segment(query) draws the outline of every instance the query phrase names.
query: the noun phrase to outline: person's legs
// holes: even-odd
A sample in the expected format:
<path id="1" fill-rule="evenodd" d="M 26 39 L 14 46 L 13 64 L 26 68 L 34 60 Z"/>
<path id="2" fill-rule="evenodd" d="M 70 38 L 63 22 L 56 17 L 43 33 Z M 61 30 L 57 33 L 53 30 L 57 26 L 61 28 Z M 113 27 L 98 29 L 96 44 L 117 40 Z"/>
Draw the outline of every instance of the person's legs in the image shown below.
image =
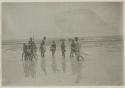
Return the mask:
<path id="1" fill-rule="evenodd" d="M 72 53 L 73 57 L 76 56 L 76 50 L 72 50 Z"/>
<path id="2" fill-rule="evenodd" d="M 52 49 L 52 56 L 54 56 L 54 51 Z"/>
<path id="3" fill-rule="evenodd" d="M 29 53 L 26 53 L 25 58 L 26 56 L 26 59 L 27 61 L 29 57 Z"/>
<path id="4" fill-rule="evenodd" d="M 22 56 L 22 61 L 25 55 L 23 51 Z"/>
<path id="5" fill-rule="evenodd" d="M 29 53 L 29 60 L 31 60 L 31 53 Z"/>
<path id="6" fill-rule="evenodd" d="M 79 53 L 80 52 L 75 52 L 75 55 L 78 62 L 79 64 L 79 58 L 80 60 Z"/>
<path id="7" fill-rule="evenodd" d="M 30 59 L 32 62 L 32 55 L 30 55 Z"/>
<path id="8" fill-rule="evenodd" d="M 54 56 L 54 52 L 56 51 L 53 50 L 52 56 Z"/>
<path id="9" fill-rule="evenodd" d="M 55 49 L 54 51 L 54 57 L 55 55 Z"/>
<path id="10" fill-rule="evenodd" d="M 71 49 L 70 56 L 71 57 L 73 57 L 73 51 Z"/>
<path id="11" fill-rule="evenodd" d="M 33 58 L 36 58 L 36 55 L 34 50 L 33 54 Z"/>
<path id="12" fill-rule="evenodd" d="M 72 55 L 71 50 L 70 52 L 70 58 Z"/>
<path id="13" fill-rule="evenodd" d="M 41 50 L 41 57 L 43 57 L 43 54 Z"/>
<path id="14" fill-rule="evenodd" d="M 35 58 L 37 58 L 38 60 L 37 52 L 35 52 Z"/>
<path id="15" fill-rule="evenodd" d="M 43 58 L 45 54 L 45 53 L 44 51 L 43 54 Z"/>
<path id="16" fill-rule="evenodd" d="M 27 54 L 25 53 L 24 58 L 25 62 L 27 58 Z"/>
<path id="17" fill-rule="evenodd" d="M 30 60 L 30 54 L 28 54 L 28 60 Z"/>
<path id="18" fill-rule="evenodd" d="M 78 59 L 80 59 L 78 55 L 77 58 L 78 64 L 80 60 Z"/>
<path id="19" fill-rule="evenodd" d="M 63 55 L 65 58 L 65 52 L 64 50 Z"/>
<path id="20" fill-rule="evenodd" d="M 32 52 L 31 57 L 31 62 L 33 60 L 34 54 Z"/>
<path id="21" fill-rule="evenodd" d="M 64 52 L 62 50 L 62 56 L 64 56 Z"/>
<path id="22" fill-rule="evenodd" d="M 52 56 L 56 55 L 55 54 L 55 50 L 52 51 Z"/>
<path id="23" fill-rule="evenodd" d="M 28 60 L 29 55 L 27 53 L 26 55 L 26 59 L 24 60 Z"/>

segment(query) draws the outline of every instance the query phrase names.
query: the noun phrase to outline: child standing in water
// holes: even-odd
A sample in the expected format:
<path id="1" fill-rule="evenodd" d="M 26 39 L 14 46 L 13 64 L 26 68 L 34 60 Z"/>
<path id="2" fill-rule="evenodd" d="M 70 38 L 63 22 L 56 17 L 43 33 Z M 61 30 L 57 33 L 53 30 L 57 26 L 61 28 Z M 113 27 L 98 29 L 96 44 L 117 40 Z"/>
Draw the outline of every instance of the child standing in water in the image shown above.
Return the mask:
<path id="1" fill-rule="evenodd" d="M 52 41 L 52 43 L 50 49 L 52 52 L 52 56 L 56 55 L 55 54 L 56 49 L 56 45 L 55 41 Z"/>

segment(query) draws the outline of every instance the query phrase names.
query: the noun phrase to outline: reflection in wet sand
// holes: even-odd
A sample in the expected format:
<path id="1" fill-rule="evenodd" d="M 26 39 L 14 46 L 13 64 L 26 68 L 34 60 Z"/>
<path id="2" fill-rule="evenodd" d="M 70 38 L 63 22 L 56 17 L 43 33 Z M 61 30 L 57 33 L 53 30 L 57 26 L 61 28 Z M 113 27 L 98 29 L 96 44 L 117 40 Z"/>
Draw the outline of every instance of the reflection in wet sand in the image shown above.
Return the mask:
<path id="1" fill-rule="evenodd" d="M 76 65 L 76 58 L 72 57 L 70 57 L 71 66 L 72 74 L 73 75 L 77 74 L 76 73 L 76 68 L 77 70 Z"/>
<path id="2" fill-rule="evenodd" d="M 76 63 L 77 67 L 76 72 L 77 73 L 76 76 L 76 81 L 74 82 L 79 83 L 80 80 L 82 75 L 82 67 L 83 61 L 82 60 L 78 63 Z"/>
<path id="3" fill-rule="evenodd" d="M 80 60 L 79 63 L 76 59 L 76 57 L 70 57 L 71 65 L 72 74 L 75 75 L 76 75 L 76 79 L 75 82 L 78 83 L 79 83 L 80 80 L 82 75 L 82 68 L 83 60 Z"/>
<path id="4" fill-rule="evenodd" d="M 66 64 L 65 57 L 62 57 L 62 67 L 64 73 L 66 70 Z"/>
<path id="5" fill-rule="evenodd" d="M 31 60 L 25 60 L 27 61 L 22 61 L 23 66 L 24 70 L 25 77 L 27 77 L 31 76 L 33 79 L 36 73 L 36 64 L 35 60 L 29 61 Z"/>
<path id="6" fill-rule="evenodd" d="M 45 58 L 42 58 L 41 61 L 40 65 L 41 67 L 42 72 L 43 71 L 45 75 L 47 75 L 46 68 L 46 62 Z"/>
<path id="7" fill-rule="evenodd" d="M 58 70 L 55 58 L 56 57 L 52 56 L 52 62 L 51 66 L 53 70 L 53 72 L 57 72 Z"/>

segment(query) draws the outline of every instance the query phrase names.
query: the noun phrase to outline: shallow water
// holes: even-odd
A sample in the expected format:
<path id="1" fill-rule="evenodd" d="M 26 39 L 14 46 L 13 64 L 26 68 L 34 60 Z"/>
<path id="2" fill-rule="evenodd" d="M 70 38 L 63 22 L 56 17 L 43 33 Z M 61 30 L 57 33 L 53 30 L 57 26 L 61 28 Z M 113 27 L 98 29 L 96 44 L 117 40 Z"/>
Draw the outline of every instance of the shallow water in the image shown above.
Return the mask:
<path id="1" fill-rule="evenodd" d="M 69 56 L 70 51 L 69 47 L 67 47 L 66 52 L 66 56 L 64 59 L 61 55 L 61 52 L 59 47 L 57 47 L 57 49 L 54 59 L 51 55 L 51 53 L 49 50 L 49 46 L 47 46 L 47 51 L 45 54 L 45 58 L 41 58 L 39 50 L 37 52 L 38 57 L 37 61 L 28 61 L 26 62 L 22 61 L 22 48 L 21 50 L 22 45 L 17 44 L 13 45 L 14 44 L 8 45 L 2 45 L 2 84 L 7 86 L 14 85 L 18 85 L 22 86 L 27 85 L 37 86 L 42 85 L 69 85 L 123 85 L 123 45 L 122 41 L 103 41 L 101 42 L 82 42 L 83 50 L 84 52 L 88 54 L 87 56 L 83 54 L 84 58 L 84 61 L 78 64 L 75 57 L 71 58 Z"/>

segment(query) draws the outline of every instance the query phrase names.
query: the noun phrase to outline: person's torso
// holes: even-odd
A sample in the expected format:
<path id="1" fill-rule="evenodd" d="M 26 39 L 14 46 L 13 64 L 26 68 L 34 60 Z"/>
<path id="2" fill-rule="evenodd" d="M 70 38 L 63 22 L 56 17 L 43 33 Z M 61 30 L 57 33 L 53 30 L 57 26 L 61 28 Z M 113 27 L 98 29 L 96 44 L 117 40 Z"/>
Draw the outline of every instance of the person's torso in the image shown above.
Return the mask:
<path id="1" fill-rule="evenodd" d="M 75 50 L 78 51 L 80 50 L 81 46 L 80 42 L 75 42 Z"/>
<path id="2" fill-rule="evenodd" d="M 61 49 L 63 50 L 64 49 L 65 51 L 65 44 L 61 44 Z"/>
<path id="3" fill-rule="evenodd" d="M 56 48 L 56 44 L 52 44 L 51 47 L 52 50 L 55 50 Z"/>
<path id="4" fill-rule="evenodd" d="M 40 47 L 41 50 L 45 50 L 45 48 L 46 48 L 44 44 L 43 43 Z"/>

